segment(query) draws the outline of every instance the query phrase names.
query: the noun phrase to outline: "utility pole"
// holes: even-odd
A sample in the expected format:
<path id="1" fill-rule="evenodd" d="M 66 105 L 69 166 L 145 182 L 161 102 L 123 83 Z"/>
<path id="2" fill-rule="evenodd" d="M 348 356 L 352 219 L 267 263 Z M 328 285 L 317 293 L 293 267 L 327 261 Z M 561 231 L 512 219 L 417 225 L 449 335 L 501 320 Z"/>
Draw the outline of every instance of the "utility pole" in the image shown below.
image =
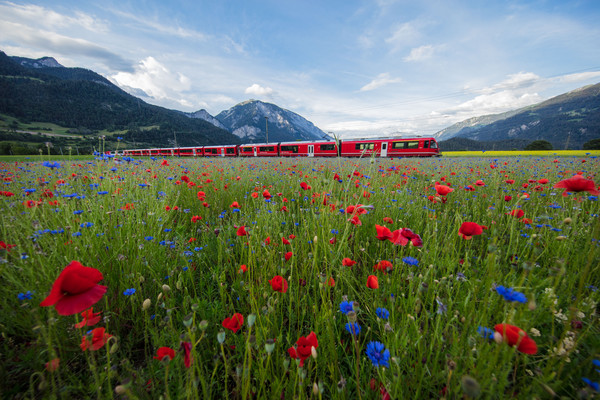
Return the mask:
<path id="1" fill-rule="evenodd" d="M 265 118 L 266 124 L 266 141 L 267 145 L 269 143 L 268 134 L 268 116 L 263 117 Z"/>

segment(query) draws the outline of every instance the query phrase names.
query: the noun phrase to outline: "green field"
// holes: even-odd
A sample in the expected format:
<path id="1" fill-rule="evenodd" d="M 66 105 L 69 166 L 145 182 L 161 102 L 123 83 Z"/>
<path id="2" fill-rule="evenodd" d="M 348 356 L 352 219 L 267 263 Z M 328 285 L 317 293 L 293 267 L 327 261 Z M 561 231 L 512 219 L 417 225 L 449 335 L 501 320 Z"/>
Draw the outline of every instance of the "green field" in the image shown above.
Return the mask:
<path id="1" fill-rule="evenodd" d="M 0 289 L 0 352 L 3 356 L 0 390 L 3 398 L 113 398 L 164 399 L 333 398 L 348 399 L 477 398 L 574 398 L 597 395 L 593 387 L 600 380 L 600 335 L 598 310 L 600 278 L 600 210 L 597 187 L 600 164 L 596 154 L 567 157 L 559 154 L 546 157 L 443 157 L 435 159 L 176 159 L 117 162 L 113 159 L 0 158 L 0 177 L 4 183 L 0 196 L 0 272 L 4 283 Z M 74 260 L 94 270 L 69 264 Z"/>

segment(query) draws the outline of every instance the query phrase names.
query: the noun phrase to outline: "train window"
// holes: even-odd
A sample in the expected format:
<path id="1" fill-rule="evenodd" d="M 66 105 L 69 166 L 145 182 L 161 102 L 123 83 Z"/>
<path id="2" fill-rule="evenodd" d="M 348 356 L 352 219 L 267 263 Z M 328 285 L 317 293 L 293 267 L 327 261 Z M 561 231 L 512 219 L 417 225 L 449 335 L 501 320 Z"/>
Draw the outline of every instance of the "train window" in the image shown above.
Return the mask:
<path id="1" fill-rule="evenodd" d="M 251 147 L 245 147 L 241 149 L 243 150 L 241 151 L 246 152 L 253 152 L 253 148 Z"/>
<path id="2" fill-rule="evenodd" d="M 438 148 L 437 143 L 435 140 L 431 140 L 431 146 L 429 146 L 433 149 L 437 149 Z"/>
<path id="3" fill-rule="evenodd" d="M 227 148 L 226 151 L 227 154 L 235 154 L 235 148 Z"/>
<path id="4" fill-rule="evenodd" d="M 333 144 L 323 144 L 325 145 L 320 145 L 320 150 L 323 151 L 331 151 L 335 150 L 335 145 Z"/>
<path id="5" fill-rule="evenodd" d="M 259 151 L 264 152 L 270 152 L 274 151 L 274 147 L 272 146 L 261 146 L 263 147 L 259 147 Z"/>
<path id="6" fill-rule="evenodd" d="M 281 146 L 281 151 L 285 151 L 289 152 L 298 153 L 298 146 L 292 146 L 289 145 L 285 146 Z"/>
<path id="7" fill-rule="evenodd" d="M 405 146 L 405 142 L 393 142 L 392 147 L 392 149 L 403 149 Z"/>
<path id="8" fill-rule="evenodd" d="M 355 145 L 355 149 L 358 150 L 370 149 L 374 149 L 374 143 L 358 143 Z"/>
<path id="9" fill-rule="evenodd" d="M 423 142 L 423 148 L 428 148 L 429 146 L 429 141 L 427 140 Z"/>
<path id="10" fill-rule="evenodd" d="M 406 147 L 404 148 L 411 149 L 415 149 L 419 147 L 419 142 L 417 141 L 408 141 L 404 143 L 406 143 Z"/>

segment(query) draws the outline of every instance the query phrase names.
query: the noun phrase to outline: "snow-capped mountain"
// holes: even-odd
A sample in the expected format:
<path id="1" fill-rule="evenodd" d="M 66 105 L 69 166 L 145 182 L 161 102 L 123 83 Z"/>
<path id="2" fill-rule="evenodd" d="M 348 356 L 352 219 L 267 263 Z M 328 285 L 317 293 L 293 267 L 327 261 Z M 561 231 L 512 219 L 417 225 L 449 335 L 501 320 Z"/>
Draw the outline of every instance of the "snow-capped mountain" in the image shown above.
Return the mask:
<path id="1" fill-rule="evenodd" d="M 255 100 L 248 100 L 220 113 L 216 117 L 230 132 L 241 138 L 243 142 L 249 143 L 266 142 L 268 133 L 268 141 L 272 142 L 331 139 L 328 135 L 309 121 L 294 112 L 280 108 L 276 105 Z"/>

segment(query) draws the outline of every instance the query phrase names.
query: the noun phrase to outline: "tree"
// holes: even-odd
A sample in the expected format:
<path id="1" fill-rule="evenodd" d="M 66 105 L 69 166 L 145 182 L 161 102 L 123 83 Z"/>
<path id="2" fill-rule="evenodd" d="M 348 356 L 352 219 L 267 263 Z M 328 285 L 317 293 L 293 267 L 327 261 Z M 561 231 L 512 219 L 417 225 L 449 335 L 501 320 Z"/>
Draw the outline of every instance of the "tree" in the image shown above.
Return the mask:
<path id="1" fill-rule="evenodd" d="M 527 145 L 524 149 L 525 150 L 553 150 L 553 147 L 551 143 L 545 140 L 535 140 Z"/>
<path id="2" fill-rule="evenodd" d="M 600 138 L 596 138 L 598 139 L 593 139 L 583 144 L 583 150 L 600 150 Z"/>

